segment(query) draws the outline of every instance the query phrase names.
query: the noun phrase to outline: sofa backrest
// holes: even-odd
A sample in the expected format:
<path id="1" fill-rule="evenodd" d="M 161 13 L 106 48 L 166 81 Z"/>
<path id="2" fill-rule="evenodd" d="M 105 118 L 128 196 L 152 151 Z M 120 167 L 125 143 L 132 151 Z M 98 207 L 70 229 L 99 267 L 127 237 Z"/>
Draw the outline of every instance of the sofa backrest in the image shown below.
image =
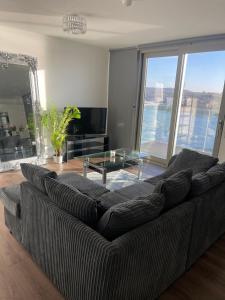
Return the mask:
<path id="1" fill-rule="evenodd" d="M 66 211 L 70 214 L 78 218 L 87 224 L 91 226 L 95 226 L 97 222 L 98 218 L 97 203 L 95 200 L 84 194 L 74 187 L 60 182 L 56 180 L 46 176 L 45 181 L 45 186 L 47 194 L 51 201 L 57 205 L 61 209 Z"/>
<path id="2" fill-rule="evenodd" d="M 225 163 L 221 163 L 223 164 L 218 164 L 209 169 L 208 171 L 199 173 L 194 176 L 193 176 L 192 180 L 191 189 L 191 196 L 198 196 L 208 191 L 217 186 L 225 181 Z"/>
<path id="3" fill-rule="evenodd" d="M 52 171 L 49 170 L 40 166 L 35 165 L 27 163 L 21 163 L 20 165 L 23 176 L 32 184 L 37 188 L 44 193 L 46 193 L 45 184 L 45 179 L 46 177 L 57 178 L 57 176 L 56 172 Z"/>
<path id="4" fill-rule="evenodd" d="M 187 149 L 183 149 L 177 156 L 173 158 L 171 163 L 169 165 L 164 174 L 167 177 L 180 171 L 186 169 L 191 168 L 193 172 L 193 176 L 194 175 L 200 172 L 204 172 L 206 171 L 213 166 L 218 162 L 218 158 L 203 154 Z"/>
<path id="5" fill-rule="evenodd" d="M 190 244 L 190 248 L 188 256 L 187 268 L 189 269 L 193 263 L 195 263 L 198 258 L 205 253 L 205 252 L 225 231 L 225 181 L 219 184 L 198 196 L 190 196 L 188 202 L 193 203 L 195 207 L 195 211 L 193 220 L 192 231 L 192 236 Z"/>

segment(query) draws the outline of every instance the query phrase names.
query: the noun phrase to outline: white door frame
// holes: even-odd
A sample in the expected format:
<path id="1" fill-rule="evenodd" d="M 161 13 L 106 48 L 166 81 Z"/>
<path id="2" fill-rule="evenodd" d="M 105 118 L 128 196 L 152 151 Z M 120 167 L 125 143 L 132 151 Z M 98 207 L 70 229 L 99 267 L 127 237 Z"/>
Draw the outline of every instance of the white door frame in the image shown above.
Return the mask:
<path id="1" fill-rule="evenodd" d="M 221 140 L 223 132 L 225 117 L 225 82 L 224 85 L 221 102 L 220 106 L 220 110 L 219 112 L 217 125 L 216 132 L 215 140 L 214 145 L 213 152 L 213 156 L 218 157 L 219 153 L 220 146 L 221 144 Z"/>

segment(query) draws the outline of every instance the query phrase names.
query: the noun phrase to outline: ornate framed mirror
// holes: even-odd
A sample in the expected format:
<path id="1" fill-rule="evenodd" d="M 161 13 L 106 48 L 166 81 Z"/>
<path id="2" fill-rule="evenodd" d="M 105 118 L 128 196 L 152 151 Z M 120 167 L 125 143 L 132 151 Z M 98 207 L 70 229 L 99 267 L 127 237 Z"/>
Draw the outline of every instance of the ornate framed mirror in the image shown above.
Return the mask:
<path id="1" fill-rule="evenodd" d="M 38 164 L 42 164 L 43 152 L 43 148 L 41 127 L 40 112 L 41 108 L 40 104 L 38 88 L 37 71 L 37 59 L 33 57 L 25 55 L 0 52 L 0 172 L 9 170 L 10 169 L 16 169 L 20 167 L 20 162 L 30 162 Z"/>

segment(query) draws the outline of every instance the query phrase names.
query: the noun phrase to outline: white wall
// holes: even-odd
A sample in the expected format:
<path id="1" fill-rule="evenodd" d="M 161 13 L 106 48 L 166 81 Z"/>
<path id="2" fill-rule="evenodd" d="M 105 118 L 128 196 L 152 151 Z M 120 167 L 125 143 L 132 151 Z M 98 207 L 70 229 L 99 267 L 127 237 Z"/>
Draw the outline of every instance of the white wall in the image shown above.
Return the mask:
<path id="1" fill-rule="evenodd" d="M 57 38 L 49 37 L 25 31 L 17 30 L 7 27 L 0 26 L 0 51 L 6 51 L 16 53 L 27 54 L 38 58 L 41 92 L 40 90 L 41 99 L 43 106 L 51 102 L 56 104 L 59 108 L 63 108 L 66 104 L 73 104 L 79 106 L 86 106 L 107 107 L 108 64 L 108 50 L 75 42 L 74 41 Z M 43 88 L 47 89 L 44 92 Z"/>

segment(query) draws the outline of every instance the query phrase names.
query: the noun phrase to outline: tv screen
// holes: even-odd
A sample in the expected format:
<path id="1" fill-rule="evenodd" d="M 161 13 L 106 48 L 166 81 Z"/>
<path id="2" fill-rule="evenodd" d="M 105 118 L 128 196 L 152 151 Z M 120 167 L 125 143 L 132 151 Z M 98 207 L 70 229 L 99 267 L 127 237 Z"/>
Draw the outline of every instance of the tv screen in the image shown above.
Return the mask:
<path id="1" fill-rule="evenodd" d="M 68 126 L 68 130 L 67 131 L 69 135 L 75 135 L 96 134 L 105 134 L 106 132 L 106 124 L 107 112 L 107 108 L 95 108 L 79 107 L 79 109 L 81 113 L 81 119 L 76 119 L 72 120 Z"/>

